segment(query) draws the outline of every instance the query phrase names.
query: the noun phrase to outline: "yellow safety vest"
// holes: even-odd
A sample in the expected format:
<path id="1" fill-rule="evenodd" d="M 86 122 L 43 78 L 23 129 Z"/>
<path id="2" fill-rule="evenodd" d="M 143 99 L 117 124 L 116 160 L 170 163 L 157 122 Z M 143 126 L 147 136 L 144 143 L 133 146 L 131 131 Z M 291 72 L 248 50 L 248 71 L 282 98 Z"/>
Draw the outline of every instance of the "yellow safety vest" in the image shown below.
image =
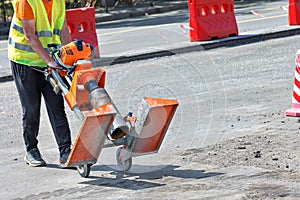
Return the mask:
<path id="1" fill-rule="evenodd" d="M 61 44 L 60 35 L 64 21 L 65 17 L 65 0 L 53 0 L 51 17 L 52 21 L 51 25 L 50 25 L 45 8 L 43 4 L 42 0 L 27 0 L 33 10 L 34 18 L 36 29 L 36 34 L 45 50 L 50 53 L 51 49 L 46 46 L 51 43 L 57 44 Z M 10 60 L 20 64 L 31 66 L 41 67 L 45 67 L 47 65 L 38 55 L 31 47 L 25 38 L 25 36 L 22 25 L 21 20 L 17 19 L 16 14 L 14 14 L 11 25 L 8 42 L 8 57 Z"/>

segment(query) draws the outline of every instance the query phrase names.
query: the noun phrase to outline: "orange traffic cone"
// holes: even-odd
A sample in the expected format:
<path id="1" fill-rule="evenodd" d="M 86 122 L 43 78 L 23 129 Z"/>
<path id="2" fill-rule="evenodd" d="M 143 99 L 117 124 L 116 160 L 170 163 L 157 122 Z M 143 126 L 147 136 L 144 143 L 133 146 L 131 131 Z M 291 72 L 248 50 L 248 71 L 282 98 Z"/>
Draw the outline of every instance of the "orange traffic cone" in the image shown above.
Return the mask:
<path id="1" fill-rule="evenodd" d="M 295 71 L 294 86 L 293 92 L 292 107 L 291 109 L 286 110 L 285 114 L 288 116 L 290 116 L 299 117 L 300 115 L 300 48 L 297 52 L 296 57 L 296 67 Z"/>

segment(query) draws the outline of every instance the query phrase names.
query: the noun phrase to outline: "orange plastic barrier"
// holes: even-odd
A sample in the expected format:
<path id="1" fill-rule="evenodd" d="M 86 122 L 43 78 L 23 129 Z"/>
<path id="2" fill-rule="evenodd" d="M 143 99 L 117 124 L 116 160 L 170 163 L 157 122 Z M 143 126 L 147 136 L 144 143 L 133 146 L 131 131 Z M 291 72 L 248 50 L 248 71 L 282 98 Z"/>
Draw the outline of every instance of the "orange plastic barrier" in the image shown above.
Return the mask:
<path id="1" fill-rule="evenodd" d="M 188 0 L 188 5 L 190 14 L 190 18 L 189 22 L 190 26 L 190 41 L 203 41 L 220 38 L 224 38 L 230 36 L 238 36 L 238 29 L 234 12 L 234 0 Z"/>
<path id="2" fill-rule="evenodd" d="M 98 40 L 96 32 L 95 19 L 95 8 L 93 7 L 87 7 L 89 8 L 84 8 L 68 9 L 66 12 L 66 17 L 68 26 L 72 39 L 82 39 L 84 42 L 89 43 L 93 45 L 95 49 L 94 51 L 95 55 L 95 57 L 100 57 L 100 53 L 99 49 Z"/>
<path id="3" fill-rule="evenodd" d="M 296 56 L 296 67 L 295 71 L 294 86 L 293 93 L 292 104 L 292 108 L 287 110 L 285 112 L 287 116 L 300 117 L 300 50 L 298 50 Z"/>
<path id="4" fill-rule="evenodd" d="M 300 0 L 289 0 L 288 18 L 288 21 L 289 25 L 299 25 L 300 23 Z"/>

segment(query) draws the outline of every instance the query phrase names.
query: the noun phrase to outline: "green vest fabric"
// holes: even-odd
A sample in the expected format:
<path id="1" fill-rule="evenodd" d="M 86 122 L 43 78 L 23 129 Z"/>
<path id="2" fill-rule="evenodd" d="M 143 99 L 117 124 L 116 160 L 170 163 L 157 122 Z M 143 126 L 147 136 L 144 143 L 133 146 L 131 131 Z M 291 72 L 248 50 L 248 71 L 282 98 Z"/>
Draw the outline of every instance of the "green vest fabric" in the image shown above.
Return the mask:
<path id="1" fill-rule="evenodd" d="M 64 21 L 65 17 L 65 0 L 52 0 L 52 15 L 51 17 L 52 21 L 50 25 L 44 5 L 42 0 L 27 0 L 33 11 L 36 28 L 36 33 L 44 49 L 50 54 L 50 49 L 46 46 L 51 43 L 61 44 L 60 35 Z M 8 42 L 8 57 L 10 60 L 20 64 L 31 66 L 41 67 L 45 67 L 47 64 L 36 54 L 27 41 L 23 30 L 21 21 L 14 14 L 11 25 Z"/>

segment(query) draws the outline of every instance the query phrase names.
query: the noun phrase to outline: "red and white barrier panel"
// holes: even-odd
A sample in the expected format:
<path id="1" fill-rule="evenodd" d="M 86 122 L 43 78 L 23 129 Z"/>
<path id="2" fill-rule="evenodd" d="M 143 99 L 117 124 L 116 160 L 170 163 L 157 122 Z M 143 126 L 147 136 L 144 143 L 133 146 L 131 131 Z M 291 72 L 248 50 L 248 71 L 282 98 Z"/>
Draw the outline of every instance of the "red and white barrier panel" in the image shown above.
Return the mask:
<path id="1" fill-rule="evenodd" d="M 296 67 L 295 71 L 294 86 L 293 93 L 292 104 L 292 108 L 287 110 L 286 111 L 285 113 L 288 117 L 289 116 L 299 117 L 300 115 L 300 50 L 298 50 L 296 56 Z"/>

